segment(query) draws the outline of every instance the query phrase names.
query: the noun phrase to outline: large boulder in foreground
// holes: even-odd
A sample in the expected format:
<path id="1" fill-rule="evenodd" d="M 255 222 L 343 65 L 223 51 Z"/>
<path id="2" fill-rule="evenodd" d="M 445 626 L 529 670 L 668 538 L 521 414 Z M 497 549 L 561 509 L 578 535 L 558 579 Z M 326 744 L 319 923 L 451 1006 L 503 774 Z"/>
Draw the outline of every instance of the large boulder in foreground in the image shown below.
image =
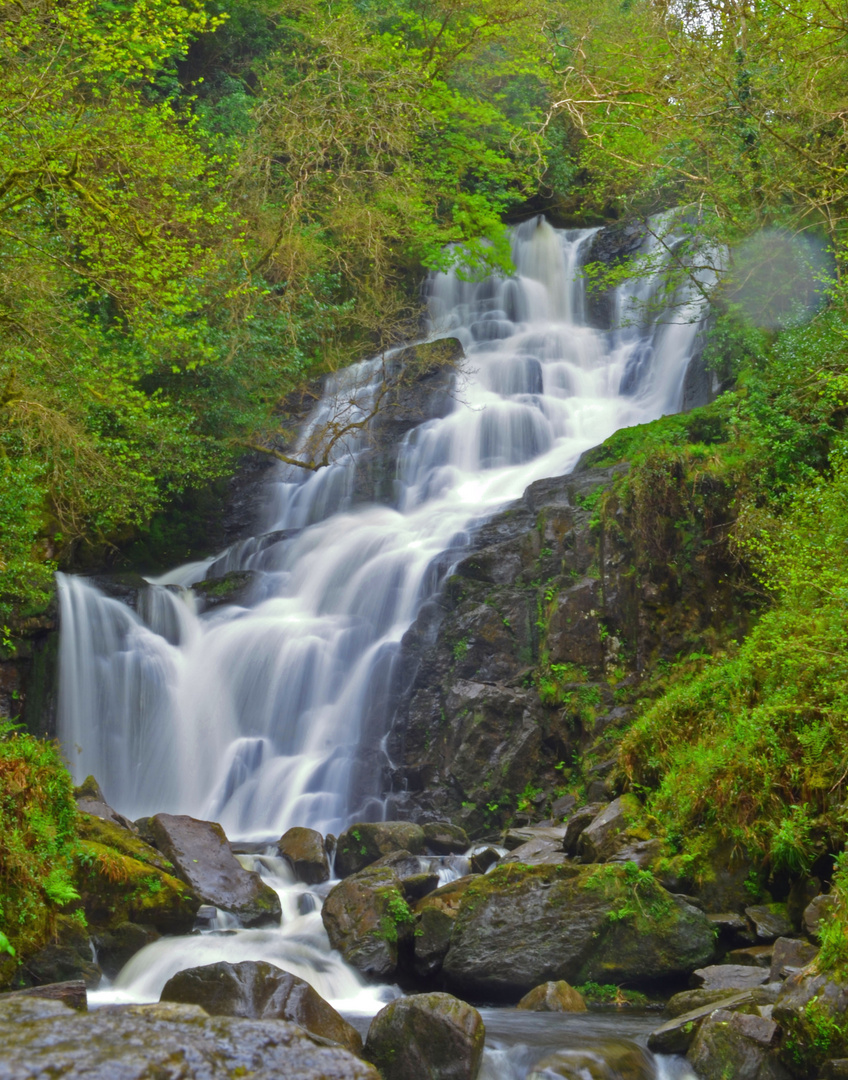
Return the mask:
<path id="1" fill-rule="evenodd" d="M 177 874 L 202 901 L 232 913 L 247 927 L 279 921 L 281 914 L 280 897 L 255 873 L 244 869 L 233 854 L 223 830 L 219 824 L 200 820 L 184 815 L 159 814 L 149 820 L 149 828 L 159 850 L 173 863 Z"/>
<path id="2" fill-rule="evenodd" d="M 332 1046 L 285 1021 L 262 1021 L 207 1015 L 200 1007 L 179 1005 L 111 1006 L 85 1014 L 72 1011 L 58 1002 L 30 998 L 0 999 L 0 1028 L 3 1032 L 2 1073 L 4 1080 L 30 1080 L 34 1077 L 56 1076 L 68 1080 L 144 1080 L 155 1077 L 189 1080 L 228 1080 L 240 1076 L 267 1077 L 296 1077 L 300 1080 L 380 1080 L 377 1071 L 342 1047 Z"/>
<path id="3" fill-rule="evenodd" d="M 344 880 L 330 891 L 320 912 L 332 946 L 340 951 L 347 962 L 369 977 L 385 978 L 393 974 L 397 968 L 399 943 L 409 939 L 412 929 L 413 915 L 403 895 L 401 880 L 390 867 L 371 867 Z"/>
<path id="4" fill-rule="evenodd" d="M 395 999 L 374 1017 L 370 1026 L 364 1051 L 366 1058 L 377 1066 L 385 1080 L 410 1080 L 414 1078 L 437 1077 L 441 1080 L 474 1080 L 479 1070 L 484 1045 L 485 1029 L 480 1013 L 468 1004 L 444 993 L 430 993 Z"/>
<path id="5" fill-rule="evenodd" d="M 704 913 L 663 889 L 650 874 L 631 864 L 610 864 L 601 866 L 503 866 L 471 883 L 462 898 L 442 970 L 449 988 L 482 996 L 519 997 L 542 982 L 563 979 L 577 985 L 589 981 L 646 985 L 683 976 L 713 957 L 714 933 Z"/>
<path id="6" fill-rule="evenodd" d="M 361 1053 L 362 1041 L 358 1032 L 304 980 L 269 963 L 247 961 L 235 964 L 221 962 L 180 971 L 165 984 L 160 997 L 161 1002 L 198 1005 L 211 1015 L 222 1015 L 264 1020 L 279 1019 L 295 1023 L 311 1033 L 339 1043 L 356 1054 Z"/>
<path id="7" fill-rule="evenodd" d="M 397 851 L 405 850 L 412 854 L 424 854 L 426 847 L 426 836 L 421 826 L 407 821 L 389 821 L 372 823 L 356 823 L 342 833 L 338 839 L 335 858 L 335 872 L 338 877 L 343 877 L 356 873 L 382 857 Z"/>

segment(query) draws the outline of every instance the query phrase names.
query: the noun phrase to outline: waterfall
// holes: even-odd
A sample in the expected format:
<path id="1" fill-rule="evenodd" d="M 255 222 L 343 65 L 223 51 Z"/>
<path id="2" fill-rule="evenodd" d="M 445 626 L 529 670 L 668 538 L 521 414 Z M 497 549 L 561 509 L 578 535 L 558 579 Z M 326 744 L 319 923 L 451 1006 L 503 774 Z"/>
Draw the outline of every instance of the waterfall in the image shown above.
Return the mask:
<path id="1" fill-rule="evenodd" d="M 363 436 L 352 435 L 327 468 L 311 475 L 280 463 L 262 512 L 264 532 L 205 562 L 188 565 L 151 583 L 133 610 L 78 577 L 59 575 L 61 618 L 59 733 L 76 778 L 94 773 L 110 803 L 130 817 L 163 811 L 219 820 L 230 837 L 265 840 L 297 824 L 337 833 L 353 819 L 380 818 L 385 741 L 397 690 L 399 642 L 422 604 L 438 586 L 451 552 L 467 541 L 470 529 L 537 479 L 569 472 L 582 452 L 620 429 L 679 409 L 684 378 L 702 313 L 697 293 L 680 297 L 672 318 L 651 313 L 659 279 L 635 281 L 616 290 L 615 306 L 622 317 L 634 304 L 646 314 L 606 332 L 587 325 L 585 286 L 578 270 L 596 230 L 561 231 L 538 217 L 513 230 L 514 276 L 470 282 L 453 273 L 431 275 L 426 287 L 432 336 L 459 337 L 468 360 L 457 375 L 452 412 L 414 427 L 400 446 L 393 505 L 352 505 L 352 485 Z M 383 361 L 374 359 L 335 375 L 303 429 L 300 446 L 306 448 L 345 398 L 364 416 L 379 387 Z M 248 600 L 197 614 L 190 585 L 234 568 L 255 571 Z"/>

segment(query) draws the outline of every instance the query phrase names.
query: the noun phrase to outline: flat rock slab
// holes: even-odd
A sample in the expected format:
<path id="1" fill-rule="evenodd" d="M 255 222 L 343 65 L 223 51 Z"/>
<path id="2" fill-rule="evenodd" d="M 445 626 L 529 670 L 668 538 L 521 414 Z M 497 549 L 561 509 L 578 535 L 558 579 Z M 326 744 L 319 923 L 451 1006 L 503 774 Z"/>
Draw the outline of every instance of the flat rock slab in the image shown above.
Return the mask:
<path id="1" fill-rule="evenodd" d="M 719 1009 L 730 1009 L 753 1001 L 750 990 L 745 992 L 725 994 L 718 1000 L 714 1000 L 676 1016 L 651 1032 L 648 1038 L 648 1048 L 656 1053 L 685 1055 L 689 1048 L 702 1021 Z"/>
<path id="2" fill-rule="evenodd" d="M 566 830 L 565 826 L 529 827 L 514 828 L 507 831 L 503 838 L 503 844 L 510 852 L 530 842 L 547 842 L 556 846 L 561 850 Z"/>
<path id="3" fill-rule="evenodd" d="M 514 849 L 500 860 L 500 864 L 519 863 L 527 865 L 558 865 L 568 861 L 568 856 L 563 852 L 561 840 L 554 842 L 544 838 L 535 838 Z"/>
<path id="4" fill-rule="evenodd" d="M 0 1001 L 0 1029 L 4 1033 L 0 1069 L 3 1080 L 24 1080 L 52 1076 L 68 1080 L 150 1080 L 151 1076 L 184 1080 L 230 1080 L 234 1077 L 296 1077 L 300 1080 L 380 1080 L 376 1070 L 343 1048 L 329 1045 L 286 1021 L 261 1021 L 208 1015 L 196 1005 L 111 1006 L 82 1015 L 54 1001 L 21 998 Z"/>
<path id="5" fill-rule="evenodd" d="M 176 872 L 201 900 L 233 914 L 247 927 L 280 921 L 281 909 L 279 897 L 256 873 L 244 869 L 233 854 L 220 825 L 183 815 L 159 814 L 150 819 L 149 827 L 158 847 L 174 865 Z"/>
<path id="6" fill-rule="evenodd" d="M 362 1041 L 358 1032 L 304 980 L 269 963 L 248 961 L 235 964 L 221 962 L 180 971 L 165 984 L 159 1001 L 201 1006 L 208 1014 L 267 1020 L 285 1020 L 297 1024 L 312 1034 L 338 1042 L 357 1055 L 362 1051 Z"/>
<path id="7" fill-rule="evenodd" d="M 736 964 L 713 965 L 695 970 L 692 974 L 691 982 L 694 987 L 706 990 L 721 989 L 732 989 L 745 990 L 765 984 L 769 981 L 769 969 Z"/>
<path id="8" fill-rule="evenodd" d="M 793 926 L 788 914 L 787 904 L 773 904 L 752 906 L 745 909 L 745 914 L 758 940 L 766 942 L 773 941 L 782 936 L 787 937 L 792 935 Z"/>

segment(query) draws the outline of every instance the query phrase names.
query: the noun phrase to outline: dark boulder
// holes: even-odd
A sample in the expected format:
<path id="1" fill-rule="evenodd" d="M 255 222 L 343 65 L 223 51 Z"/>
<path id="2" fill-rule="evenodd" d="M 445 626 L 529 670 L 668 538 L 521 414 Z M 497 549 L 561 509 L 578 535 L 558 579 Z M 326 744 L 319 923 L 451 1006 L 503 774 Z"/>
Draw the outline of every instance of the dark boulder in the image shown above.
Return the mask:
<path id="1" fill-rule="evenodd" d="M 731 1075 L 736 1080 L 789 1080 L 789 1075 L 776 1054 L 780 1036 L 778 1025 L 766 1017 L 718 1009 L 700 1025 L 686 1058 L 702 1080 L 724 1080 Z"/>
<path id="2" fill-rule="evenodd" d="M 385 979 L 394 973 L 398 965 L 399 944 L 407 942 L 411 935 L 413 916 L 403 895 L 401 881 L 390 867 L 369 867 L 359 873 L 346 878 L 330 891 L 322 908 L 322 919 L 332 946 L 340 951 L 347 962 L 369 977 Z"/>
<path id="3" fill-rule="evenodd" d="M 357 1031 L 304 980 L 268 963 L 247 961 L 235 964 L 222 962 L 180 971 L 165 984 L 159 1001 L 201 1006 L 210 1015 L 221 1015 L 263 1020 L 286 1020 L 297 1024 L 312 1034 L 338 1042 L 357 1055 L 362 1051 L 362 1041 Z"/>
<path id="4" fill-rule="evenodd" d="M 416 974 L 421 977 L 434 976 L 440 969 L 448 950 L 453 929 L 463 896 L 472 882 L 476 880 L 476 875 L 470 875 L 453 881 L 430 893 L 415 905 L 414 955 L 413 966 Z"/>
<path id="5" fill-rule="evenodd" d="M 484 1047 L 485 1029 L 478 1011 L 461 1000 L 444 993 L 430 993 L 396 999 L 378 1013 L 370 1025 L 364 1052 L 365 1057 L 377 1066 L 385 1080 L 410 1080 L 414 1078 L 437 1077 L 441 1080 L 474 1080 L 479 1070 Z"/>
<path id="6" fill-rule="evenodd" d="M 357 822 L 342 833 L 338 838 L 335 857 L 335 873 L 342 878 L 356 873 L 382 857 L 396 851 L 407 851 L 413 854 L 423 854 L 426 846 L 425 834 L 421 826 L 405 821 L 389 821 L 374 823 Z"/>
<path id="7" fill-rule="evenodd" d="M 436 855 L 463 854 L 470 848 L 470 841 L 465 831 L 460 827 L 449 822 L 439 821 L 437 822 L 427 822 L 422 825 L 427 848 Z"/>
<path id="8" fill-rule="evenodd" d="M 328 880 L 330 876 L 329 862 L 324 841 L 322 835 L 315 830 L 303 827 L 292 827 L 280 839 L 277 844 L 278 851 L 291 866 L 297 880 L 310 884 L 317 884 Z"/>
<path id="9" fill-rule="evenodd" d="M 256 873 L 244 869 L 233 854 L 220 825 L 183 815 L 158 814 L 151 819 L 150 827 L 158 848 L 174 865 L 176 872 L 201 900 L 233 914 L 246 926 L 256 926 L 278 921 L 282 915 L 279 897 Z"/>
<path id="10" fill-rule="evenodd" d="M 475 994 L 517 998 L 544 981 L 564 979 L 578 985 L 587 981 L 648 984 L 684 975 L 713 954 L 713 933 L 703 913 L 665 892 L 651 876 L 632 867 L 609 864 L 602 867 L 555 866 L 523 867 L 514 864 L 501 867 L 471 883 L 462 896 L 443 969 L 449 987 Z"/>

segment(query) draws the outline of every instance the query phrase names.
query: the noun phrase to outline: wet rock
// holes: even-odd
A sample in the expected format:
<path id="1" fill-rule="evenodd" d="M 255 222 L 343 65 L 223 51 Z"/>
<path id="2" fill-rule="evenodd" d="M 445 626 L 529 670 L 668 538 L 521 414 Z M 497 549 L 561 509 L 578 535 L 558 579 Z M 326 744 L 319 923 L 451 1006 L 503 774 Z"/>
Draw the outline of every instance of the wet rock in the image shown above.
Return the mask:
<path id="1" fill-rule="evenodd" d="M 72 1080 L 84 1075 L 87 1080 L 147 1080 L 151 1077 L 178 1077 L 182 1080 L 231 1080 L 236 1076 L 291 1077 L 306 1080 L 380 1080 L 375 1069 L 341 1047 L 327 1044 L 295 1025 L 284 1021 L 261 1021 L 209 1015 L 196 1006 L 165 1004 L 146 1006 L 107 1007 L 88 1013 L 77 1013 L 54 1001 L 4 1000 L 0 996 L 0 1028 L 3 1032 L 3 1080 L 30 1080 L 34 1077 L 59 1076 Z"/>
<path id="2" fill-rule="evenodd" d="M 413 854 L 423 854 L 426 846 L 425 834 L 421 826 L 405 821 L 393 821 L 373 823 L 355 823 L 338 837 L 335 860 L 335 871 L 340 878 L 355 874 L 381 857 L 396 851 L 407 851 Z"/>
<path id="3" fill-rule="evenodd" d="M 740 993 L 721 991 L 694 991 L 687 994 L 678 994 L 668 1003 L 667 1010 L 673 1012 L 672 1018 L 653 1031 L 648 1038 L 648 1048 L 656 1053 L 685 1055 L 689 1048 L 701 1023 L 719 1009 L 730 1009 L 754 1002 L 750 991 Z M 672 1005 L 673 1000 L 686 998 L 692 995 L 701 995 L 701 1003 L 683 1011 L 677 1011 L 681 1002 L 677 1001 Z"/>
<path id="4" fill-rule="evenodd" d="M 673 898 L 649 876 L 638 880 L 639 903 L 634 902 L 634 868 L 612 865 L 600 867 L 555 866 L 525 867 L 505 865 L 472 882 L 463 894 L 443 969 L 448 985 L 460 991 L 489 996 L 519 997 L 542 982 L 563 978 L 576 985 L 586 981 L 648 983 L 686 973 L 713 953 L 713 934 L 703 913 Z M 610 912 L 628 912 L 611 920 Z"/>
<path id="5" fill-rule="evenodd" d="M 132 831 L 137 831 L 132 821 L 120 814 L 107 804 L 101 788 L 94 776 L 90 775 L 81 784 L 73 790 L 78 809 L 81 814 L 87 814 L 102 818 Z"/>
<path id="6" fill-rule="evenodd" d="M 775 940 L 779 937 L 789 937 L 793 931 L 793 927 L 789 918 L 786 904 L 769 904 L 752 906 L 745 908 L 745 914 L 758 940 L 770 942 Z"/>
<path id="7" fill-rule="evenodd" d="M 201 1006 L 208 1014 L 267 1020 L 276 1019 L 292 1021 L 310 1033 L 338 1042 L 357 1055 L 362 1051 L 362 1041 L 358 1032 L 304 980 L 269 963 L 247 961 L 234 964 L 222 962 L 180 971 L 165 984 L 159 1001 Z"/>
<path id="8" fill-rule="evenodd" d="M 616 799 L 600 812 L 580 834 L 577 846 L 577 853 L 584 863 L 604 862 L 614 854 L 618 847 L 616 840 L 640 814 L 641 806 L 636 796 L 626 794 Z"/>
<path id="9" fill-rule="evenodd" d="M 570 855 L 577 855 L 579 838 L 582 833 L 607 806 L 602 803 L 590 803 L 574 812 L 568 820 L 563 839 L 563 850 Z"/>
<path id="10" fill-rule="evenodd" d="M 475 852 L 470 861 L 472 872 L 479 874 L 484 873 L 491 867 L 500 860 L 501 854 L 495 847 L 487 847 Z"/>
<path id="11" fill-rule="evenodd" d="M 436 855 L 463 854 L 472 846 L 464 829 L 449 822 L 429 822 L 422 825 L 427 848 Z"/>
<path id="12" fill-rule="evenodd" d="M 15 991 L 4 995 L 0 999 L 0 1003 L 5 1003 L 18 997 L 35 998 L 58 1002 L 71 1009 L 83 1012 L 87 1011 L 87 991 L 85 982 L 80 979 L 40 985 L 28 989 Z"/>
<path id="13" fill-rule="evenodd" d="M 683 991 L 672 996 L 667 1002 L 665 1011 L 670 1017 L 675 1018 L 694 1010 L 702 1010 L 708 1007 L 717 1008 L 720 1003 L 728 999 L 738 997 L 742 1000 L 753 1000 L 751 991 L 739 991 L 731 988 L 706 990 L 702 989 Z"/>
<path id="14" fill-rule="evenodd" d="M 690 981 L 694 988 L 699 988 L 705 990 L 720 990 L 729 989 L 741 991 L 765 984 L 769 981 L 769 970 L 763 968 L 737 964 L 722 964 L 710 966 L 693 971 Z"/>
<path id="15" fill-rule="evenodd" d="M 614 842 L 615 846 L 613 851 L 606 860 L 610 862 L 633 862 L 641 869 L 648 869 L 654 864 L 662 853 L 662 842 L 657 838 L 643 839 L 631 839 L 627 833 L 617 835 Z M 700 901 L 695 897 L 687 897 L 687 902 L 700 907 Z"/>
<path id="16" fill-rule="evenodd" d="M 848 1026 L 844 1023 L 848 1009 L 848 983 L 809 971 L 803 970 L 787 979 L 774 1006 L 773 1017 L 784 1031 L 786 1048 L 785 1063 L 798 1076 L 809 1075 L 811 1069 L 827 1059 L 836 1059 L 848 1056 Z"/>
<path id="17" fill-rule="evenodd" d="M 554 845 L 561 851 L 566 828 L 559 826 L 552 827 L 534 827 L 512 828 L 505 833 L 503 839 L 503 844 L 510 852 L 531 842 L 543 842 Z"/>
<path id="18" fill-rule="evenodd" d="M 583 1012 L 587 1011 L 585 1000 L 580 993 L 563 980 L 546 982 L 534 988 L 519 1001 L 516 1007 L 525 1010 L 549 1012 Z"/>
<path id="19" fill-rule="evenodd" d="M 330 891 L 322 908 L 322 919 L 332 946 L 340 951 L 347 962 L 369 977 L 385 978 L 393 974 L 397 968 L 399 943 L 408 941 L 411 935 L 412 915 L 403 896 L 400 878 L 388 867 L 370 867 L 359 873 L 346 878 Z"/>
<path id="20" fill-rule="evenodd" d="M 211 577 L 192 586 L 192 590 L 201 602 L 202 611 L 234 604 L 244 605 L 248 602 L 252 588 L 259 576 L 255 571 L 237 570 L 215 577 Z"/>
<path id="21" fill-rule="evenodd" d="M 462 898 L 471 883 L 476 880 L 476 875 L 468 875 L 447 884 L 431 893 L 418 902 L 415 907 L 414 955 L 413 966 L 415 973 L 422 978 L 436 974 L 441 968 L 449 947 L 451 936 Z"/>
<path id="22" fill-rule="evenodd" d="M 726 963 L 746 966 L 771 968 L 774 951 L 774 945 L 761 945 L 732 950 L 726 957 Z"/>
<path id="23" fill-rule="evenodd" d="M 364 1055 L 379 1068 L 384 1080 L 411 1080 L 418 1077 L 437 1077 L 441 1080 L 474 1080 L 479 1070 L 484 1045 L 485 1029 L 478 1011 L 461 1000 L 444 993 L 432 993 L 399 998 L 389 1004 L 375 1016 L 369 1028 Z"/>
<path id="24" fill-rule="evenodd" d="M 370 865 L 374 868 L 384 867 L 390 868 L 400 880 L 404 894 L 407 898 L 417 900 L 436 889 L 439 882 L 438 870 L 431 868 L 432 859 L 413 855 L 407 851 L 398 851 L 385 856 Z"/>
<path id="25" fill-rule="evenodd" d="M 133 955 L 148 945 L 159 939 L 161 935 L 155 928 L 149 925 L 141 925 L 127 921 L 110 928 L 95 930 L 92 937 L 97 950 L 98 963 L 107 977 L 113 979 Z"/>
<path id="26" fill-rule="evenodd" d="M 565 863 L 568 859 L 562 849 L 562 840 L 553 841 L 542 838 L 536 838 L 525 843 L 514 849 L 500 860 L 501 864 L 518 863 L 526 865 L 557 865 Z"/>
<path id="27" fill-rule="evenodd" d="M 635 1043 L 624 1040 L 586 1040 L 590 1045 L 580 1048 L 561 1050 L 542 1058 L 527 1075 L 527 1080 L 552 1080 L 557 1077 L 566 1080 L 654 1080 L 657 1074 L 656 1064 L 651 1054 Z"/>
<path id="28" fill-rule="evenodd" d="M 813 899 L 803 912 L 803 925 L 805 931 L 812 941 L 818 944 L 820 941 L 819 928 L 823 920 L 830 918 L 836 901 L 831 895 L 823 894 Z"/>
<path id="29" fill-rule="evenodd" d="M 818 953 L 818 948 L 804 940 L 788 938 L 779 938 L 774 944 L 773 953 L 770 969 L 770 981 L 774 982 L 783 979 L 803 968 L 813 960 Z"/>
<path id="30" fill-rule="evenodd" d="M 292 827 L 277 842 L 278 851 L 291 866 L 297 880 L 310 884 L 317 884 L 328 880 L 330 875 L 329 863 L 322 834 L 313 829 L 301 827 Z"/>
<path id="31" fill-rule="evenodd" d="M 686 1058 L 702 1080 L 726 1080 L 730 1075 L 736 1080 L 789 1080 L 789 1075 L 778 1059 L 775 1049 L 779 1040 L 779 1028 L 774 1022 L 763 1017 L 721 1010 L 717 1010 L 701 1024 Z"/>
<path id="32" fill-rule="evenodd" d="M 92 957 L 88 932 L 73 918 L 60 915 L 56 917 L 52 940 L 34 953 L 27 956 L 24 963 L 14 972 L 12 983 L 13 989 L 26 988 L 41 985 L 81 981 L 89 988 L 95 989 L 102 979 L 102 970 Z"/>
<path id="33" fill-rule="evenodd" d="M 257 926 L 280 920 L 281 915 L 279 896 L 255 873 L 244 869 L 232 853 L 223 830 L 219 824 L 181 815 L 158 814 L 151 819 L 150 826 L 158 848 L 174 864 L 176 872 L 201 900 L 233 914 L 246 926 Z"/>

